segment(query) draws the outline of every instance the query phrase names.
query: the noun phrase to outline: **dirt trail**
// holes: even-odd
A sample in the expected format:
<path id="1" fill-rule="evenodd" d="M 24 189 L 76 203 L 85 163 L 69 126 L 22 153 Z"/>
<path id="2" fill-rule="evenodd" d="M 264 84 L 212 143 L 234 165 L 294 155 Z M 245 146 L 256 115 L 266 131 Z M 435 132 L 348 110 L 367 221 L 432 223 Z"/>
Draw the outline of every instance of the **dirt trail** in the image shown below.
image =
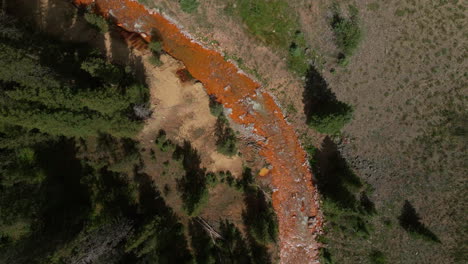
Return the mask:
<path id="1" fill-rule="evenodd" d="M 182 61 L 192 75 L 203 83 L 208 94 L 215 95 L 228 111 L 232 120 L 237 123 L 240 131 L 245 137 L 249 137 L 261 147 L 260 153 L 272 167 L 270 174 L 273 187 L 273 206 L 278 216 L 280 236 L 280 257 L 282 263 L 318 263 L 319 244 L 314 240 L 321 229 L 322 222 L 316 190 L 312 184 L 312 176 L 309 170 L 306 155 L 299 142 L 293 128 L 286 122 L 280 109 L 271 95 L 261 90 L 260 85 L 251 79 L 230 62 L 226 62 L 221 54 L 203 47 L 194 41 L 167 18 L 160 14 L 146 10 L 141 4 L 128 0 L 74 0 L 80 4 L 85 4 L 95 3 L 96 10 L 106 16 L 111 16 L 118 25 L 129 31 L 143 33 L 147 36 L 155 33 L 163 42 L 164 50 L 178 60 Z"/>

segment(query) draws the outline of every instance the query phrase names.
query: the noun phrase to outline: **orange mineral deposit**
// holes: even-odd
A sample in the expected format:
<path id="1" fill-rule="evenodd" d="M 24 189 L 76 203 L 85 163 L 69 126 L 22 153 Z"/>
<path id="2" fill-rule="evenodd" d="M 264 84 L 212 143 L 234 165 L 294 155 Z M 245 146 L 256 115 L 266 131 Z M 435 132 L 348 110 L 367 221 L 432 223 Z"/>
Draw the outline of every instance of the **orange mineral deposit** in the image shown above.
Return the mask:
<path id="1" fill-rule="evenodd" d="M 318 263 L 319 245 L 316 241 L 316 236 L 320 233 L 322 222 L 322 216 L 319 210 L 318 196 L 312 180 L 305 152 L 302 148 L 292 126 L 287 123 L 280 109 L 272 96 L 261 89 L 260 84 L 254 81 L 233 64 L 225 60 L 222 55 L 215 51 L 207 49 L 180 30 L 174 22 L 161 14 L 147 9 L 136 1 L 126 0 L 75 0 L 75 4 L 86 5 L 93 3 L 95 11 L 109 18 L 126 31 L 137 33 L 149 41 L 151 36 L 155 36 L 162 41 L 164 50 L 173 57 L 183 62 L 190 75 L 202 82 L 209 95 L 214 95 L 217 99 L 227 110 L 232 121 L 237 123 L 240 131 L 245 137 L 249 137 L 260 146 L 260 153 L 272 168 L 268 172 L 272 180 L 273 189 L 272 200 L 279 221 L 280 257 L 281 263 L 296 264 Z"/>
<path id="2" fill-rule="evenodd" d="M 258 175 L 264 177 L 262 176 L 266 176 L 269 172 L 269 169 L 265 168 L 262 168 L 259 173 Z"/>

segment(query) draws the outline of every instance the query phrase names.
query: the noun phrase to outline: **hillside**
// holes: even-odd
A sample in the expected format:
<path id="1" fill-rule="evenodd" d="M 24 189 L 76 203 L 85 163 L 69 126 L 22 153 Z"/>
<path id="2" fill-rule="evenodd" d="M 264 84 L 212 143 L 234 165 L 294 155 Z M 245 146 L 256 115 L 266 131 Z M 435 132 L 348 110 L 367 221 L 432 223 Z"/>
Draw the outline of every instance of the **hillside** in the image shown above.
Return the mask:
<path id="1" fill-rule="evenodd" d="M 0 90 L 2 94 L 0 128 L 0 263 L 463 263 L 467 262 L 466 218 L 466 142 L 467 120 L 466 3 L 459 1 L 381 1 L 223 0 L 45 0 L 3 1 L 0 16 Z"/>

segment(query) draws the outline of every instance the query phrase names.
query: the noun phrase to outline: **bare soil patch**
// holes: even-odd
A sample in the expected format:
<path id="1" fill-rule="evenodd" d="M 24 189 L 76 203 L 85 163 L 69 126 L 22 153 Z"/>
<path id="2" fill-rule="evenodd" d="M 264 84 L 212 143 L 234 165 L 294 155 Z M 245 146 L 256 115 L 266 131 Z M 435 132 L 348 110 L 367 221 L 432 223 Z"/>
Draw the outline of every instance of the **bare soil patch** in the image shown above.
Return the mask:
<path id="1" fill-rule="evenodd" d="M 203 88 L 202 84 L 194 81 L 190 82 L 182 83 L 175 72 L 185 66 L 166 54 L 161 57 L 164 66 L 158 67 L 153 66 L 148 60 L 150 55 L 144 55 L 143 60 L 151 96 L 150 103 L 153 110 L 153 115 L 146 123 L 140 137 L 145 142 L 154 140 L 160 129 L 165 130 L 167 134 L 177 142 L 190 141 L 195 148 L 201 153 L 203 164 L 208 170 L 214 172 L 224 170 L 230 170 L 234 175 L 239 176 L 242 172 L 242 159 L 238 156 L 228 157 L 220 154 L 216 151 L 216 147 L 214 139 L 214 130 L 216 119 L 210 112 L 209 107 L 209 98 Z"/>

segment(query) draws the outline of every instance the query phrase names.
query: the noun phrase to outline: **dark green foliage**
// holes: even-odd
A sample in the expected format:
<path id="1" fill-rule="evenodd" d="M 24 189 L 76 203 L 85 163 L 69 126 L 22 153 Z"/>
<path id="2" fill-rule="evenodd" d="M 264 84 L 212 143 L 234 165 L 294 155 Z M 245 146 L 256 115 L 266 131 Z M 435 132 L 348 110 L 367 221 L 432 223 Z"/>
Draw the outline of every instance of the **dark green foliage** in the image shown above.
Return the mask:
<path id="1" fill-rule="evenodd" d="M 8 16 L 3 10 L 1 11 L 0 12 L 0 38 L 4 39 L 8 39 L 17 40 L 22 38 L 23 34 L 23 32 L 17 28 L 16 23 L 17 25 L 17 22 L 15 18 Z"/>
<path id="2" fill-rule="evenodd" d="M 211 172 L 210 172 L 206 174 L 206 180 L 207 184 L 210 188 L 214 187 L 218 183 L 218 179 L 216 174 Z"/>
<path id="3" fill-rule="evenodd" d="M 235 180 L 230 171 L 221 171 L 220 170 L 219 175 L 220 182 L 225 183 L 231 187 L 233 187 L 235 183 Z"/>
<path id="4" fill-rule="evenodd" d="M 345 159 L 341 155 L 337 149 L 336 144 L 327 137 L 322 145 L 322 149 L 315 154 L 316 164 L 313 169 L 319 172 L 315 174 L 319 191 L 324 198 L 329 200 L 341 208 L 356 210 L 360 208 L 360 204 L 355 195 L 364 185 L 362 181 L 357 177 L 348 165 Z M 365 202 L 367 207 L 367 203 L 371 203 L 370 200 Z"/>
<path id="5" fill-rule="evenodd" d="M 314 160 L 312 167 L 316 181 L 317 187 L 323 202 L 321 208 L 325 216 L 326 222 L 325 228 L 326 232 L 320 239 L 322 243 L 326 244 L 338 237 L 352 237 L 360 239 L 366 239 L 373 233 L 373 228 L 370 222 L 371 218 L 377 213 L 373 203 L 367 195 L 368 186 L 358 177 L 354 173 L 340 153 L 335 143 L 327 137 L 319 150 L 312 147 L 305 148 L 314 156 L 308 157 Z M 331 244 L 321 252 L 322 263 L 334 263 L 332 255 L 333 251 L 335 245 Z"/>
<path id="6" fill-rule="evenodd" d="M 372 251 L 369 255 L 369 261 L 373 264 L 385 264 L 386 262 L 386 258 L 383 252 L 382 252 L 378 250 L 372 250 Z"/>
<path id="7" fill-rule="evenodd" d="M 132 237 L 127 242 L 125 247 L 127 252 L 131 252 L 135 255 L 144 263 L 192 263 L 192 256 L 187 247 L 188 246 L 183 231 L 183 227 L 172 210 L 167 205 L 156 189 L 154 184 L 148 175 L 137 173 L 135 179 L 138 185 L 139 199 L 139 203 L 138 212 L 141 217 L 139 219 L 141 223 Z"/>
<path id="8" fill-rule="evenodd" d="M 265 196 L 262 191 L 258 188 L 250 187 L 245 191 L 244 198 L 246 209 L 243 213 L 244 224 L 245 224 L 250 234 L 258 243 L 265 244 L 269 242 L 275 242 L 277 239 L 278 229 L 278 225 L 275 212 L 272 207 L 271 203 L 267 202 Z"/>
<path id="9" fill-rule="evenodd" d="M 85 20 L 102 33 L 105 33 L 109 31 L 109 25 L 105 18 L 96 14 L 87 12 L 84 15 Z"/>
<path id="10" fill-rule="evenodd" d="M 217 117 L 221 116 L 223 113 L 223 107 L 221 103 L 217 102 L 216 98 L 212 95 L 210 95 L 209 98 L 209 106 L 211 114 Z"/>
<path id="11" fill-rule="evenodd" d="M 101 248 L 103 255 L 113 250 L 120 252 L 118 258 L 130 259 L 133 264 L 138 260 L 167 261 L 174 259 L 181 263 L 190 263 L 191 257 L 182 230 L 182 226 L 161 198 L 154 185 L 147 175 L 137 173 L 133 179 L 124 174 L 110 171 L 105 168 L 95 169 L 89 165 L 96 158 L 101 159 L 102 155 L 82 153 L 78 155 L 73 140 L 61 140 L 59 141 L 48 141 L 31 147 L 36 150 L 35 164 L 43 171 L 46 178 L 41 183 L 27 184 L 22 183 L 7 187 L 3 187 L 0 196 L 0 235 L 5 239 L 4 246 L 7 251 L 0 250 L 0 261 L 5 261 L 13 258 L 24 262 L 35 263 L 41 259 L 47 259 L 46 263 L 69 263 L 68 259 L 84 254 L 90 249 L 78 242 L 85 238 L 98 239 L 93 232 L 113 223 L 115 219 L 123 219 L 134 231 L 129 238 L 129 228 L 123 227 L 123 235 L 111 235 L 112 230 L 106 231 L 107 235 L 100 232 L 99 236 L 101 240 L 110 241 L 110 246 Z M 122 143 L 121 148 L 129 148 L 126 143 Z M 20 255 L 25 249 L 29 254 Z M 125 244 L 119 243 L 124 239 L 128 240 Z M 30 160 L 30 155 L 23 154 Z M 118 152 L 123 151 L 115 147 Z M 84 157 L 80 161 L 77 157 Z M 85 144 L 89 149 L 90 144 Z"/>
<path id="12" fill-rule="evenodd" d="M 329 134 L 335 134 L 339 133 L 342 127 L 352 119 L 353 110 L 352 107 L 342 102 L 338 101 L 335 95 L 328 87 L 326 82 L 318 71 L 312 66 L 307 73 L 307 80 L 303 96 L 304 108 L 307 118 L 307 124 L 319 132 Z"/>
<path id="13" fill-rule="evenodd" d="M 276 243 L 278 232 L 278 225 L 275 213 L 270 202 L 266 199 L 265 194 L 254 182 L 251 169 L 246 167 L 242 175 L 242 179 L 236 180 L 229 171 L 223 171 L 219 172 L 219 177 L 220 181 L 225 183 L 232 187 L 244 192 L 244 197 L 245 209 L 242 214 L 244 226 L 246 227 L 246 241 L 242 242 L 248 244 L 249 257 L 244 260 L 250 262 L 238 262 L 241 263 L 250 263 L 251 260 L 254 263 L 271 263 L 271 257 L 268 248 L 272 243 Z M 243 240 L 242 236 L 238 236 L 235 227 L 223 222 L 220 228 L 226 228 L 224 231 L 228 233 L 230 241 L 223 244 L 220 249 L 219 243 L 224 241 L 217 242 L 217 256 L 225 254 L 226 247 L 231 247 L 233 243 L 239 243 Z M 232 254 L 229 258 L 236 258 Z M 218 252 L 220 250 L 225 253 Z"/>
<path id="14" fill-rule="evenodd" d="M 149 62 L 153 65 L 157 67 L 161 66 L 163 63 L 160 59 L 161 54 L 163 53 L 163 49 L 162 42 L 160 41 L 151 41 L 148 45 L 148 47 L 152 53 L 154 55 L 149 58 Z M 153 37 L 155 40 L 157 37 L 157 35 L 155 33 Z"/>
<path id="15" fill-rule="evenodd" d="M 248 167 L 245 167 L 242 174 L 242 178 L 236 182 L 236 188 L 237 186 L 239 190 L 240 189 L 244 191 L 248 190 L 254 182 L 254 178 L 252 174 L 252 170 Z"/>
<path id="16" fill-rule="evenodd" d="M 217 252 L 218 250 L 212 240 L 210 236 L 199 222 L 192 219 L 189 223 L 189 232 L 191 239 L 191 245 L 194 252 L 194 256 L 197 263 L 209 264 L 213 264 L 217 263 L 216 258 L 217 260 Z"/>
<path id="17" fill-rule="evenodd" d="M 175 156 L 182 159 L 182 164 L 186 174 L 180 179 L 177 180 L 177 188 L 181 195 L 181 198 L 183 202 L 183 207 L 189 215 L 196 215 L 207 200 L 208 196 L 207 181 L 205 169 L 201 167 L 201 161 L 197 150 L 193 149 L 191 145 L 188 141 L 185 141 L 183 145 L 176 148 L 175 152 L 176 152 Z"/>
<path id="18" fill-rule="evenodd" d="M 12 38 L 4 39 L 0 44 L 1 49 L 0 58 L 0 81 L 2 98 L 0 110 L 2 114 L 1 124 L 17 125 L 29 129 L 37 129 L 53 135 L 78 136 L 91 136 L 103 132 L 119 136 L 132 136 L 140 129 L 141 125 L 134 114 L 132 106 L 146 103 L 147 97 L 146 88 L 135 82 L 133 76 L 127 74 L 118 66 L 110 64 L 86 47 L 58 42 L 38 34 L 31 33 L 27 29 L 19 28 L 18 30 L 26 32 L 21 39 Z"/>
<path id="19" fill-rule="evenodd" d="M 120 83 L 121 79 L 123 76 L 123 70 L 101 58 L 90 57 L 92 58 L 88 58 L 81 63 L 81 69 L 89 73 L 93 77 L 100 79 L 102 79 L 105 83 L 109 83 L 114 85 Z"/>
<path id="20" fill-rule="evenodd" d="M 309 56 L 307 52 L 308 47 L 303 33 L 300 31 L 296 31 L 294 38 L 292 42 L 289 47 L 288 66 L 293 72 L 297 73 L 302 76 L 307 73 L 307 71 L 310 66 L 309 60 Z"/>
<path id="21" fill-rule="evenodd" d="M 420 218 L 415 209 L 411 204 L 406 200 L 402 209 L 401 214 L 398 218 L 400 225 L 407 231 L 412 235 L 416 236 L 415 237 L 424 239 L 428 241 L 441 243 L 436 235 L 427 228 L 424 224 L 420 222 Z"/>
<path id="22" fill-rule="evenodd" d="M 306 145 L 304 148 L 305 152 L 306 151 L 308 155 L 308 160 L 311 167 L 313 168 L 316 164 L 315 156 L 317 152 L 317 148 L 314 146 L 310 144 Z"/>
<path id="23" fill-rule="evenodd" d="M 245 238 L 236 226 L 227 220 L 222 220 L 219 224 L 218 232 L 222 238 L 216 239 L 213 241 L 207 232 L 199 222 L 200 218 L 190 221 L 189 228 L 192 246 L 197 263 L 240 263 L 244 264 L 257 263 L 265 264 L 270 263 L 269 256 L 265 250 L 263 253 L 265 258 L 261 258 L 257 246 L 253 244 L 251 240 Z"/>
<path id="24" fill-rule="evenodd" d="M 8 151 L 8 150 L 3 151 L 2 156 L 1 169 L 3 176 L 0 184 L 4 186 L 10 187 L 16 184 L 22 183 L 23 184 L 38 184 L 44 180 L 45 176 L 43 171 L 37 166 L 37 162 L 36 160 L 37 156 L 35 150 L 29 147 L 26 147 Z"/>
<path id="25" fill-rule="evenodd" d="M 157 67 L 162 66 L 163 64 L 158 55 L 154 55 L 149 58 L 149 62 L 153 65 Z"/>
<path id="26" fill-rule="evenodd" d="M 166 138 L 166 134 L 164 130 L 160 130 L 158 133 L 158 135 L 155 140 L 155 143 L 162 152 L 164 152 L 173 151 L 175 148 L 175 144 L 170 140 Z"/>
<path id="27" fill-rule="evenodd" d="M 158 41 L 153 41 L 148 44 L 149 49 L 154 53 L 161 54 L 163 50 L 162 47 L 162 42 Z"/>
<path id="28" fill-rule="evenodd" d="M 327 264 L 332 264 L 334 263 L 332 258 L 331 254 L 327 248 L 321 248 L 320 251 L 320 263 Z"/>
<path id="29" fill-rule="evenodd" d="M 223 238 L 218 244 L 219 250 L 223 258 L 231 261 L 231 263 L 252 263 L 252 260 L 250 258 L 249 249 L 245 240 L 240 231 L 233 224 L 226 220 L 225 221 L 221 221 L 219 229 L 220 229 L 220 233 Z"/>
<path id="30" fill-rule="evenodd" d="M 147 99 L 146 88 L 139 84 L 119 66 L 110 64 L 86 47 L 59 42 L 10 23 L 0 14 L 0 190 L 0 263 L 77 263 L 84 258 L 93 263 L 193 263 L 181 225 L 171 209 L 167 207 L 150 178 L 138 172 L 143 167 L 137 142 L 131 139 L 142 125 L 131 109 L 136 105 L 144 105 Z"/>
<path id="31" fill-rule="evenodd" d="M 9 187 L 2 187 L 0 194 L 0 205 L 2 233 L 9 230 L 8 226 L 14 223 L 29 226 L 27 232 L 17 230 L 13 233 L 5 233 L 11 242 L 21 239 L 15 243 L 8 243 L 5 251 L 0 251 L 0 262 L 12 263 L 12 260 L 30 263 L 34 260 L 46 257 L 49 252 L 62 243 L 70 240 L 79 230 L 90 209 L 87 191 L 80 182 L 80 177 L 83 172 L 83 168 L 75 156 L 76 151 L 71 140 L 49 141 L 29 146 L 35 151 L 34 166 L 43 171 L 45 179 L 39 183 L 30 184 L 18 183 Z M 26 250 L 29 254 L 21 254 L 22 250 Z M 19 231 L 24 235 L 15 233 Z M 4 178 L 3 172 L 0 177 Z"/>
<path id="32" fill-rule="evenodd" d="M 217 102 L 215 96 L 210 96 L 209 105 L 211 114 L 217 117 L 217 121 L 215 127 L 216 144 L 218 152 L 219 152 L 227 156 L 232 156 L 237 154 L 237 145 L 236 147 L 237 140 L 236 135 L 233 129 L 229 127 L 229 122 L 223 112 L 223 107 L 221 103 Z"/>
<path id="33" fill-rule="evenodd" d="M 350 13 L 349 17 L 345 17 L 341 14 L 339 9 L 336 6 L 333 11 L 334 12 L 333 17 L 331 21 L 331 26 L 333 31 L 335 35 L 335 40 L 338 47 L 341 51 L 339 57 L 340 63 L 344 66 L 346 66 L 348 57 L 352 55 L 358 46 L 362 36 L 361 30 L 359 25 L 358 16 L 358 11 L 356 7 L 350 5 L 349 12 Z"/>
<path id="34" fill-rule="evenodd" d="M 237 140 L 236 135 L 233 129 L 229 127 L 229 122 L 224 115 L 220 115 L 217 120 L 215 127 L 215 136 L 217 137 L 216 141 L 217 151 L 227 156 L 232 156 L 237 154 L 237 145 L 236 147 Z"/>
<path id="35" fill-rule="evenodd" d="M 193 13 L 197 11 L 199 4 L 198 0 L 179 0 L 179 3 L 182 10 L 183 11 L 187 13 Z"/>

